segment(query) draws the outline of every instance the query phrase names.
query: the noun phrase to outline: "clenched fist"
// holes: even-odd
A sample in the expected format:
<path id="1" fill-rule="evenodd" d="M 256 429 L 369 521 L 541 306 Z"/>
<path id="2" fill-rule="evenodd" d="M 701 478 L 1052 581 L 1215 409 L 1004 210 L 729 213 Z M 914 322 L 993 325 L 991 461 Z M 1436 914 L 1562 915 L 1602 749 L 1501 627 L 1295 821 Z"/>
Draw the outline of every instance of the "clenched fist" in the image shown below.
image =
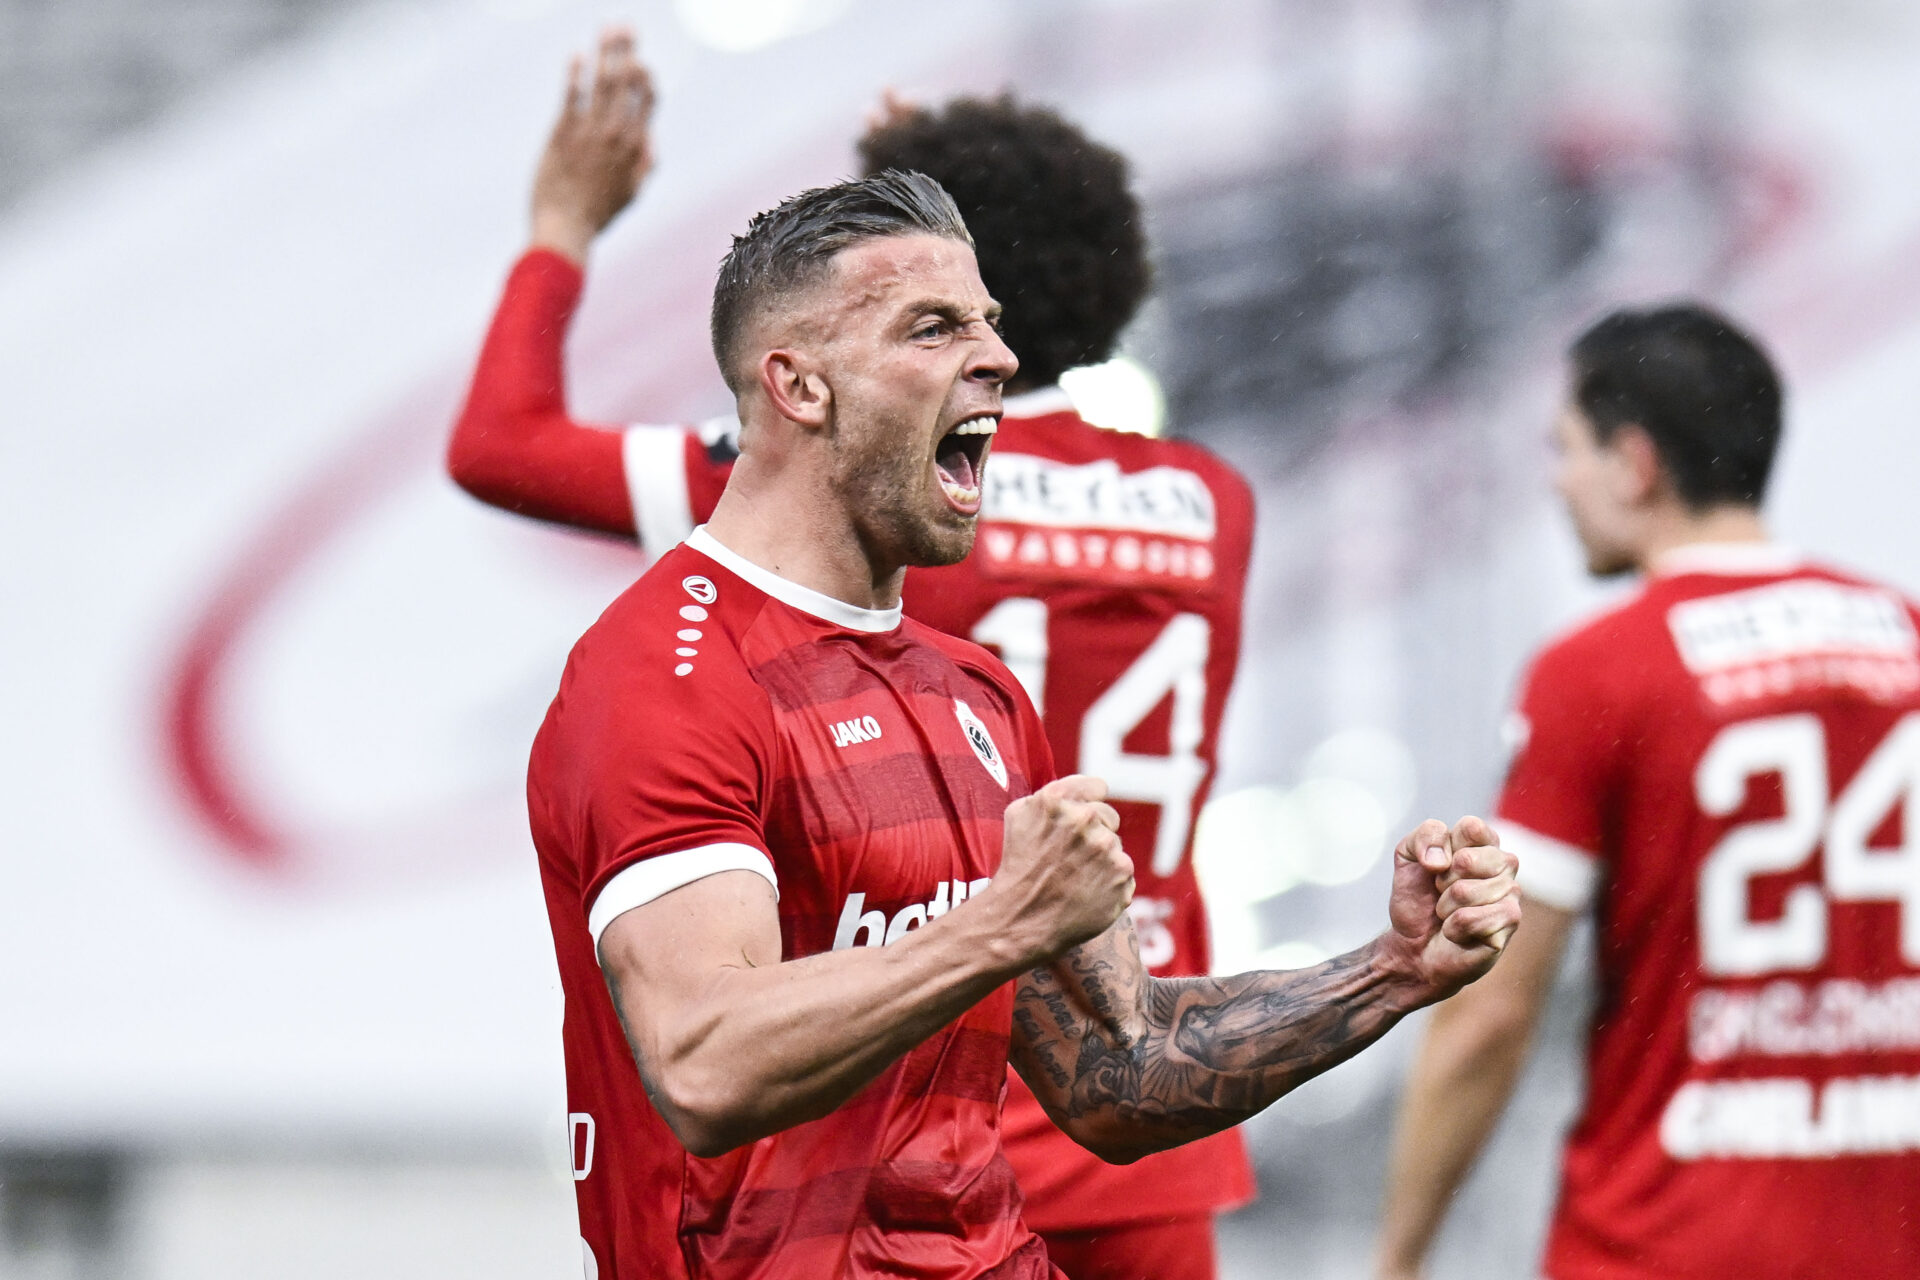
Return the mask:
<path id="1" fill-rule="evenodd" d="M 1478 817 L 1464 817 L 1450 829 L 1437 820 L 1428 820 L 1397 845 L 1389 912 L 1392 929 L 1388 937 L 1409 974 L 1429 989 L 1433 1000 L 1443 999 L 1490 970 L 1521 920 L 1520 896 L 1515 883 L 1518 859 L 1499 847 L 1497 834 Z"/>
<path id="2" fill-rule="evenodd" d="M 1032 963 L 1042 963 L 1103 932 L 1119 918 L 1131 901 L 1134 886 L 1133 865 L 1119 842 L 1117 811 L 1106 802 L 1107 785 L 1099 778 L 1077 775 L 1059 779 L 1008 806 L 1005 816 L 1002 863 L 984 896 L 990 896 L 1009 916 L 1006 933 L 1030 953 Z"/>

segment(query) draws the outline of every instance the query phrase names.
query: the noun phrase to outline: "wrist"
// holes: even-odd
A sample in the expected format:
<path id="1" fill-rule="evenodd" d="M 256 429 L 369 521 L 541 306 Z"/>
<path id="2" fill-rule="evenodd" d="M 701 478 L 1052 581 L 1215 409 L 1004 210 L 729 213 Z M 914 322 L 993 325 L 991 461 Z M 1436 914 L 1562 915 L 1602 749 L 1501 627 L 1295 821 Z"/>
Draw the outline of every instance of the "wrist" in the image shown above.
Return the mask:
<path id="1" fill-rule="evenodd" d="M 580 267 L 585 266 L 589 250 L 598 230 L 576 215 L 557 211 L 536 209 L 533 215 L 530 242 L 530 248 L 544 249 L 561 255 Z"/>
<path id="2" fill-rule="evenodd" d="M 992 966 L 1014 974 L 1023 973 L 1051 959 L 1048 936 L 1032 922 L 1032 913 L 1021 911 L 1003 881 L 996 877 L 985 890 L 969 899 L 961 908 L 971 916 L 970 927 L 977 936 L 975 940 Z"/>
<path id="3" fill-rule="evenodd" d="M 1367 964 L 1380 988 L 1383 1005 L 1397 1015 L 1403 1015 L 1438 1001 L 1448 993 L 1439 989 L 1428 979 L 1420 962 L 1420 951 L 1412 942 L 1389 929 L 1377 937 L 1368 947 Z"/>

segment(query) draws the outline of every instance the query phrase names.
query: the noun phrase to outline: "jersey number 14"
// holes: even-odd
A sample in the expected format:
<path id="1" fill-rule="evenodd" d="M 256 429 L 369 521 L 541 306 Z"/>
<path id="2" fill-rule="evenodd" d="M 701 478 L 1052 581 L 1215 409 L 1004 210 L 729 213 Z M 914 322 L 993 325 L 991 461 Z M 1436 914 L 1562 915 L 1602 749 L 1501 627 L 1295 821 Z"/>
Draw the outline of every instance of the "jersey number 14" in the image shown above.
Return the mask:
<path id="1" fill-rule="evenodd" d="M 1106 779 L 1113 799 L 1155 804 L 1161 809 L 1151 866 L 1155 875 L 1169 876 L 1180 867 L 1194 819 L 1194 799 L 1209 769 L 1198 753 L 1205 731 L 1206 669 L 1210 646 L 1210 625 L 1201 614 L 1178 613 L 1138 657 L 1088 708 L 1081 722 L 1078 761 L 1080 770 Z M 977 622 L 970 635 L 976 643 L 993 646 L 1044 715 L 1048 658 L 1048 606 L 1044 600 L 1017 596 L 1002 601 Z M 1168 751 L 1164 756 L 1126 752 L 1123 741 L 1170 694 L 1172 699 Z"/>

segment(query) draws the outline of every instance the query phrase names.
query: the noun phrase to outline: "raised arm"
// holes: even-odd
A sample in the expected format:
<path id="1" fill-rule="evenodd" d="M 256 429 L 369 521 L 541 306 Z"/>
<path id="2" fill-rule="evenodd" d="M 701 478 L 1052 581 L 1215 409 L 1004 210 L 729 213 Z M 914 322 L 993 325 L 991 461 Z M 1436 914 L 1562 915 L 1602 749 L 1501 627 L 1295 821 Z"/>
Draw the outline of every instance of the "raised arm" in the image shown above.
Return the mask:
<path id="1" fill-rule="evenodd" d="M 577 58 L 570 69 L 565 102 L 540 162 L 533 189 L 531 245 L 510 276 L 480 357 L 469 394 L 448 445 L 447 464 L 450 476 L 477 499 L 516 513 L 592 530 L 632 536 L 636 531 L 619 432 L 575 421 L 567 412 L 563 344 L 583 287 L 582 269 L 591 242 L 634 197 L 652 162 L 649 127 L 654 94 L 646 70 L 634 58 L 631 34 L 611 30 L 602 39 L 591 86 Z"/>
<path id="2" fill-rule="evenodd" d="M 1430 820 L 1397 847 L 1389 930 L 1364 947 L 1309 969 L 1211 978 L 1147 978 L 1127 922 L 1021 979 L 1015 1013 L 1015 1064 L 1057 1124 L 1080 1144 L 1120 1164 L 1203 1136 L 1247 1119 L 1304 1081 L 1361 1051 L 1413 1009 L 1442 998 L 1490 969 L 1519 921 L 1513 862 L 1484 821 L 1467 817 L 1451 830 Z"/>
<path id="3" fill-rule="evenodd" d="M 600 937 L 600 961 L 649 1095 L 682 1144 L 697 1155 L 712 1156 L 832 1111 L 908 1051 L 1021 972 L 1108 928 L 1124 910 L 1132 888 L 1132 867 L 1114 834 L 1118 820 L 1098 779 L 1071 776 L 1008 808 L 1001 869 L 982 893 L 886 947 L 857 947 L 784 962 L 772 887 L 752 872 L 729 871 L 692 882 L 615 918 Z"/>
<path id="4" fill-rule="evenodd" d="M 1527 920 L 1493 974 L 1434 1010 L 1404 1091 L 1389 1166 L 1378 1252 L 1377 1274 L 1384 1280 L 1415 1280 L 1420 1274 L 1448 1207 L 1510 1099 L 1556 977 L 1576 915 L 1535 901 L 1527 907 Z"/>

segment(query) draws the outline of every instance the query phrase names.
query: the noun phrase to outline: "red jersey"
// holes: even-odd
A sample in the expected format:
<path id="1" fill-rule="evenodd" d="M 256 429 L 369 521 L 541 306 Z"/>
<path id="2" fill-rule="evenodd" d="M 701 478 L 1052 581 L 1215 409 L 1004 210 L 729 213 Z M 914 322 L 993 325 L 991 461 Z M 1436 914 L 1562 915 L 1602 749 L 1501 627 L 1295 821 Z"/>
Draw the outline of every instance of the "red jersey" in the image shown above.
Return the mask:
<path id="1" fill-rule="evenodd" d="M 1920 616 L 1894 592 L 1760 546 L 1715 545 L 1672 552 L 1634 598 L 1544 650 L 1528 675 L 1516 725 L 1521 742 L 1498 807 L 1503 842 L 1519 855 L 1529 896 L 1572 911 L 1597 901 L 1600 998 L 1589 1040 L 1587 1102 L 1568 1143 L 1544 1269 L 1557 1280 L 1818 1277 L 1888 1280 L 1920 1274 L 1920 641 Z"/>
<path id="2" fill-rule="evenodd" d="M 903 596 L 907 616 L 996 649 L 1038 707 L 1058 768 L 1104 776 L 1121 817 L 1120 835 L 1136 866 L 1136 895 L 1131 909 L 1146 967 L 1160 977 L 1205 974 L 1210 962 L 1205 912 L 1190 859 L 1194 823 L 1213 777 L 1220 724 L 1239 656 L 1242 607 L 1252 544 L 1254 505 L 1250 488 L 1232 468 L 1196 444 L 1103 431 L 1081 420 L 1057 388 L 1009 398 L 983 478 L 983 509 L 974 553 L 958 566 L 909 570 Z M 515 265 L 449 455 L 462 482 L 490 503 L 564 523 L 638 535 L 643 547 L 664 552 L 707 518 L 725 486 L 737 425 L 731 417 L 698 426 L 634 426 L 621 433 L 583 429 L 564 410 L 562 343 L 581 289 L 581 272 L 556 254 L 535 251 Z M 1234 1129 L 1126 1166 L 1109 1165 L 1060 1134 L 1016 1076 L 1008 1101 L 1005 1138 L 1035 1228 L 1069 1230 L 1212 1211 L 1250 1200 L 1253 1182 L 1242 1139 Z"/>
<path id="3" fill-rule="evenodd" d="M 1000 1124 L 1013 1000 L 1010 984 L 914 1049 L 834 1113 L 709 1160 L 687 1154 L 649 1102 L 597 964 L 597 938 L 613 917 L 713 872 L 744 869 L 764 876 L 776 887 L 783 959 L 892 942 L 983 889 L 1000 861 L 1003 810 L 1052 775 L 1037 719 L 1009 673 L 986 652 L 885 611 L 862 610 L 782 580 L 734 555 L 701 531 L 661 558 L 577 643 L 532 754 L 528 803 L 566 1002 L 564 1037 L 582 1233 L 601 1277 L 763 1278 L 903 1276 L 1029 1280 L 1055 1275 L 1021 1217 L 1021 1196 L 1001 1149 Z"/>

